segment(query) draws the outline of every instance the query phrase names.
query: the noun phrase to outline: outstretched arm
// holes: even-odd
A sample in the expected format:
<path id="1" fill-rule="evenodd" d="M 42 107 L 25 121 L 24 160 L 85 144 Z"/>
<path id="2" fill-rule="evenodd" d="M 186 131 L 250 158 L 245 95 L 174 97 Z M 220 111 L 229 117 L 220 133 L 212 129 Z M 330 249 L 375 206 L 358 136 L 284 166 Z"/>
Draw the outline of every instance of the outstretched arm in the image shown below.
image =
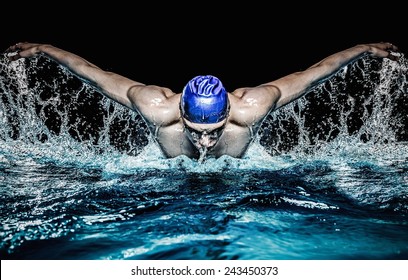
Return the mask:
<path id="1" fill-rule="evenodd" d="M 8 48 L 6 52 L 16 54 L 10 54 L 9 59 L 13 61 L 22 58 L 27 58 L 42 53 L 67 68 L 78 77 L 94 87 L 99 91 L 108 97 L 132 109 L 134 109 L 133 105 L 129 97 L 129 90 L 136 87 L 144 86 L 144 84 L 136 82 L 115 73 L 105 71 L 93 64 L 75 54 L 71 53 L 48 44 L 22 43 L 18 43 Z"/>
<path id="2" fill-rule="evenodd" d="M 275 81 L 266 84 L 261 86 L 271 86 L 277 89 L 279 93 L 277 101 L 275 105 L 275 109 L 283 106 L 297 99 L 313 89 L 315 87 L 325 81 L 346 65 L 356 60 L 366 54 L 382 58 L 387 58 L 393 60 L 397 60 L 398 56 L 393 55 L 392 52 L 397 52 L 398 48 L 390 43 L 374 43 L 372 44 L 360 44 L 350 48 L 331 55 L 327 57 L 303 71 L 294 73 L 281 78 Z"/>

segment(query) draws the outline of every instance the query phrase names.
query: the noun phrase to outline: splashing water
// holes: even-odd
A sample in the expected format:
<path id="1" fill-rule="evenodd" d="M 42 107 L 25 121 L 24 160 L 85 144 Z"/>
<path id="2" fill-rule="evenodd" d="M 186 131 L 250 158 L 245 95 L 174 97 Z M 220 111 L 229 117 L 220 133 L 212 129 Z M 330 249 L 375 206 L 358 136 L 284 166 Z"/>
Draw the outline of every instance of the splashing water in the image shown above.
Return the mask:
<path id="1" fill-rule="evenodd" d="M 153 153 L 150 160 L 142 152 L 148 146 L 153 144 L 146 127 L 139 115 L 105 98 L 61 67 L 43 57 L 39 57 L 29 61 L 21 60 L 9 63 L 5 55 L 1 61 L 1 126 L 0 133 L 3 149 L 10 149 L 11 154 L 47 158 L 65 163 L 96 164 L 106 164 L 112 157 L 135 156 L 139 159 L 155 161 L 165 159 L 161 154 Z M 392 149 L 404 149 L 407 138 L 407 62 L 403 55 L 399 62 L 384 60 L 376 72 L 374 59 L 365 58 L 343 70 L 335 77 L 305 97 L 272 114 L 264 124 L 254 146 L 261 145 L 271 155 L 288 155 L 296 157 L 310 155 L 323 157 L 337 152 L 366 153 L 368 149 L 375 153 L 384 152 L 382 145 Z M 406 155 L 406 153 L 397 153 L 392 156 Z M 251 150 L 246 158 L 250 159 Z"/>
<path id="2" fill-rule="evenodd" d="M 358 153 L 363 147 L 376 149 L 381 144 L 397 145 L 401 142 L 404 147 L 408 137 L 406 133 L 408 120 L 407 101 L 407 62 L 403 55 L 399 63 L 388 60 L 383 60 L 383 64 L 375 65 L 376 60 L 366 57 L 338 73 L 334 78 L 319 87 L 314 93 L 303 98 L 270 116 L 269 120 L 264 126 L 263 135 L 273 135 L 272 142 L 269 136 L 262 143 L 267 146 L 271 154 L 278 155 L 288 151 L 293 155 L 319 154 L 323 156 L 339 152 L 352 151 Z"/>
<path id="3" fill-rule="evenodd" d="M 6 258 L 73 259 L 227 259 L 406 258 L 408 254 L 408 181 L 407 88 L 408 63 L 403 54 L 398 62 L 364 57 L 345 68 L 308 95 L 270 115 L 263 125 L 257 138 L 243 159 L 236 159 L 226 156 L 201 162 L 182 156 L 167 160 L 154 142 L 140 116 L 104 97 L 65 69 L 43 56 L 10 62 L 4 54 L 0 59 L 0 213 L 0 254 Z"/>

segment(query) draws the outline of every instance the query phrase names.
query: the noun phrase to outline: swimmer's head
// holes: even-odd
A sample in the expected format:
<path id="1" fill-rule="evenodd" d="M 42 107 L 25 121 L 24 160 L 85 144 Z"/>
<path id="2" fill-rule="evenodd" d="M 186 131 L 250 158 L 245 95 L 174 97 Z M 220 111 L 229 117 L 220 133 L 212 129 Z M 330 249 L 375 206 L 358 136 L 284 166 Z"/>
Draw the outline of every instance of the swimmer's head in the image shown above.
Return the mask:
<path id="1" fill-rule="evenodd" d="M 207 75 L 205 76 L 197 76 L 190 80 L 184 88 L 181 97 L 181 112 L 183 117 L 192 123 L 209 124 L 217 123 L 225 119 L 228 114 L 228 95 L 220 80 L 212 75 Z"/>

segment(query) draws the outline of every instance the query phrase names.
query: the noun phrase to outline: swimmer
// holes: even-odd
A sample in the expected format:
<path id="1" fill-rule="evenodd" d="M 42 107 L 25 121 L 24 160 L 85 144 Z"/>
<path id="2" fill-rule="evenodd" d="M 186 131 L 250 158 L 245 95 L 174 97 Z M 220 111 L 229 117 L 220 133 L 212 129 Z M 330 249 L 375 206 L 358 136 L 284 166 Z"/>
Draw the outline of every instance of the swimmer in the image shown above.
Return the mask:
<path id="1" fill-rule="evenodd" d="M 208 157 L 218 158 L 225 155 L 237 158 L 242 158 L 253 141 L 262 123 L 271 112 L 284 106 L 310 92 L 317 86 L 325 81 L 346 65 L 351 63 L 364 55 L 370 55 L 375 57 L 394 60 L 398 59 L 398 48 L 390 43 L 360 44 L 333 54 L 325 58 L 306 69 L 254 87 L 239 88 L 229 93 L 224 87 L 222 83 L 217 77 L 210 75 L 199 75 L 192 78 L 185 86 L 181 93 L 174 92 L 169 88 L 145 84 L 131 80 L 121 75 L 103 70 L 77 55 L 48 44 L 40 44 L 24 42 L 9 47 L 6 51 L 11 61 L 23 58 L 29 58 L 41 53 L 65 67 L 82 80 L 94 87 L 98 92 L 140 114 L 146 123 L 155 140 L 166 157 L 171 158 L 182 155 L 202 161 Z"/>

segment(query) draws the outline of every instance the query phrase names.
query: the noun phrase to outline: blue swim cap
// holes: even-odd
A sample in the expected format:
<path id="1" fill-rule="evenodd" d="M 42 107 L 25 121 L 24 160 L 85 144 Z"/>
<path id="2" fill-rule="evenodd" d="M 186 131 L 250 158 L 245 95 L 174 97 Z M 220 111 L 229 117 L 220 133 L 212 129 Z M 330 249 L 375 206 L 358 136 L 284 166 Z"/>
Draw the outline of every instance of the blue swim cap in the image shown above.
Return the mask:
<path id="1" fill-rule="evenodd" d="M 219 122 L 226 118 L 228 113 L 228 95 L 220 80 L 213 76 L 208 75 L 204 76 L 197 76 L 190 80 L 184 88 L 181 97 L 181 109 L 183 117 L 189 121 L 195 123 L 210 124 Z"/>

